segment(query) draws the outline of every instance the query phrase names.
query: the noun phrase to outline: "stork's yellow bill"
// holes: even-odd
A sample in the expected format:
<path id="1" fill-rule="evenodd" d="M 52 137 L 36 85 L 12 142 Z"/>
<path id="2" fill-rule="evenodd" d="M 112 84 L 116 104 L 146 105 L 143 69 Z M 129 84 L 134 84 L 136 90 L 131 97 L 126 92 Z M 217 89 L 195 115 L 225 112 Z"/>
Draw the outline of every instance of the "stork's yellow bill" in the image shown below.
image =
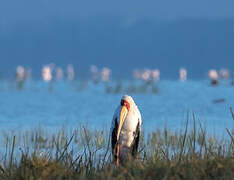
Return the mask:
<path id="1" fill-rule="evenodd" d="M 122 106 L 120 114 L 119 127 L 118 125 L 117 136 L 117 142 L 119 139 L 120 132 L 124 122 L 127 115 L 128 111 L 127 107 L 123 106 Z"/>

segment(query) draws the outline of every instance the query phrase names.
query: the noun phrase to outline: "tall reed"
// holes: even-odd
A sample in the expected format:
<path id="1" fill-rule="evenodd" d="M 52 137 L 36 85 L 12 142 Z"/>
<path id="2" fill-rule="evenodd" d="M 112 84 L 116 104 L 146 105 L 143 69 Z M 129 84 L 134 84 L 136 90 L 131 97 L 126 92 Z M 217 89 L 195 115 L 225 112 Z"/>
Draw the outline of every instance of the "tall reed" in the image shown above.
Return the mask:
<path id="1" fill-rule="evenodd" d="M 16 132 L 12 134 L 3 133 L 2 136 L 3 147 L 0 156 L 0 179 L 72 179 L 76 178 L 83 179 L 144 179 L 208 179 L 232 179 L 234 176 L 234 144 L 233 142 L 234 130 L 230 128 L 225 129 L 227 136 L 220 137 L 207 133 L 206 128 L 192 113 L 192 120 L 188 114 L 185 125 L 181 130 L 174 131 L 166 127 L 163 129 L 157 129 L 151 133 L 145 134 L 143 131 L 140 141 L 139 151 L 137 159 L 124 163 L 117 169 L 112 161 L 109 132 L 106 130 L 91 130 L 85 126 L 75 129 L 70 129 L 63 127 L 55 133 L 51 133 L 40 127 L 30 131 Z M 231 109 L 232 117 L 233 113 Z"/>

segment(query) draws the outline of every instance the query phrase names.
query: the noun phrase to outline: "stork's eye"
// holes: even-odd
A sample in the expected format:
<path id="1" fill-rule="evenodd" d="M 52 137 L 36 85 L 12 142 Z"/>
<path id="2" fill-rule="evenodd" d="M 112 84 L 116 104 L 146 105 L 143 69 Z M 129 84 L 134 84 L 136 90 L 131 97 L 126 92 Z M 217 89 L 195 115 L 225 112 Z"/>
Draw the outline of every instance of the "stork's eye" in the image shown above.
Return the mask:
<path id="1" fill-rule="evenodd" d="M 121 100 L 121 104 L 120 102 L 121 106 L 124 106 L 124 100 Z"/>

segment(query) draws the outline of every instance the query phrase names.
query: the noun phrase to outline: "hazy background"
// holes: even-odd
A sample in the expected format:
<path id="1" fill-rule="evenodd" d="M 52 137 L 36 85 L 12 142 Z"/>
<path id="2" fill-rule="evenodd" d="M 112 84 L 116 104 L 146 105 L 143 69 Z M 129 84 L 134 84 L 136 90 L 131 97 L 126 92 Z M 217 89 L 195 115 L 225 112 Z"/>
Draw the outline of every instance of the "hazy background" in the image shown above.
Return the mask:
<path id="1" fill-rule="evenodd" d="M 234 0 L 222 0 L 149 0 L 145 1 L 135 0 L 121 0 L 117 1 L 107 0 L 98 0 L 94 1 L 82 0 L 6 0 L 0 2 L 0 71 L 5 72 L 13 72 L 16 66 L 19 64 L 30 67 L 39 74 L 42 65 L 50 62 L 54 62 L 64 67 L 67 63 L 72 63 L 81 74 L 86 74 L 90 65 L 94 64 L 100 67 L 105 66 L 112 68 L 114 75 L 128 76 L 133 68 L 158 68 L 161 70 L 162 78 L 172 78 L 177 77 L 178 69 L 182 66 L 188 69 L 188 76 L 194 78 L 203 78 L 209 68 L 219 68 L 224 67 L 234 70 Z"/>

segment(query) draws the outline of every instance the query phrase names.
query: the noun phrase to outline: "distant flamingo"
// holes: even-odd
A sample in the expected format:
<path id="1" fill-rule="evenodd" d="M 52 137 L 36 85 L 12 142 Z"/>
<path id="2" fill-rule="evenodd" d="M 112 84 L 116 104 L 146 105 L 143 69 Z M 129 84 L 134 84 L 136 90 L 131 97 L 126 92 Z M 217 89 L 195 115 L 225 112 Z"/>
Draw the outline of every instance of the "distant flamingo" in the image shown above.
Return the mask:
<path id="1" fill-rule="evenodd" d="M 208 75 L 211 80 L 211 84 L 214 85 L 218 85 L 219 84 L 218 81 L 219 76 L 217 71 L 213 69 L 211 69 L 208 74 Z"/>
<path id="2" fill-rule="evenodd" d="M 180 76 L 180 80 L 182 81 L 186 81 L 187 79 L 187 70 L 185 68 L 181 68 L 179 72 Z"/>

